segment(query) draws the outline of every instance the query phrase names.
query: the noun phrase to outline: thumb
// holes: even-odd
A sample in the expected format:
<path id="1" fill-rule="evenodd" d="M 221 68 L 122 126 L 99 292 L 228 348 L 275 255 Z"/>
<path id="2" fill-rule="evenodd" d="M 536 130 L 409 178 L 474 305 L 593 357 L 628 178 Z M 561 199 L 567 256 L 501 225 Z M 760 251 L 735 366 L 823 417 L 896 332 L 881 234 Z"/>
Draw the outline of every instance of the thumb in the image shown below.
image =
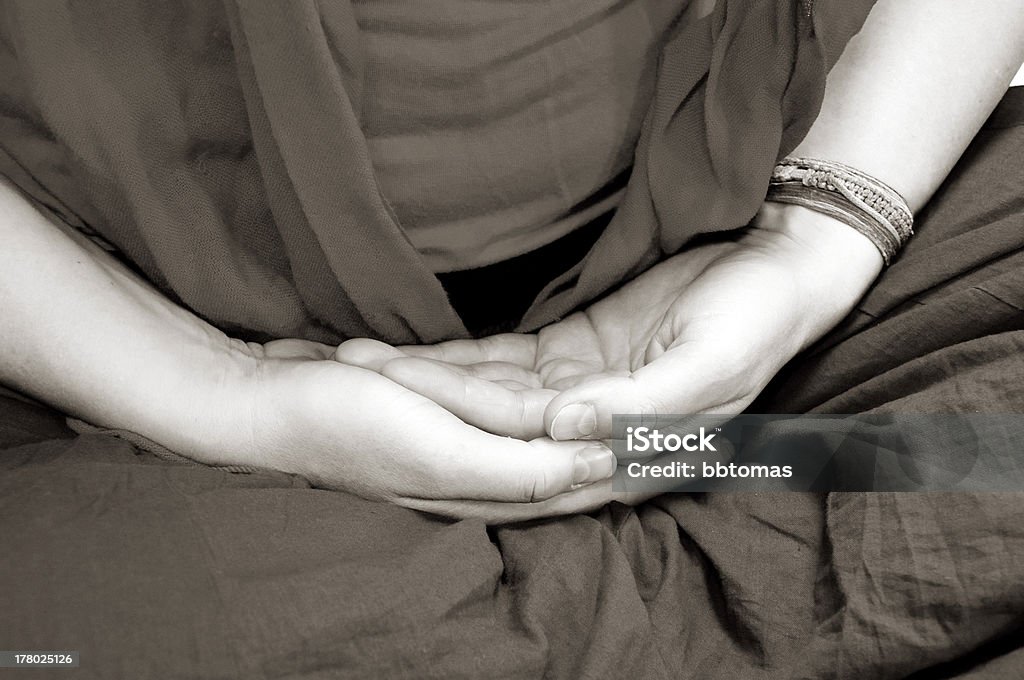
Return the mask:
<path id="1" fill-rule="evenodd" d="M 586 382 L 562 392 L 550 402 L 545 411 L 545 429 L 555 441 L 575 439 L 607 439 L 612 437 L 612 415 L 638 415 L 642 416 L 687 415 L 706 413 L 731 414 L 740 412 L 755 395 L 744 387 L 743 375 L 731 370 L 722 362 L 713 360 L 694 343 L 679 345 L 627 376 L 605 378 Z"/>
<path id="2" fill-rule="evenodd" d="M 456 439 L 440 432 L 441 438 L 426 443 L 425 452 L 429 456 L 434 444 L 447 441 L 444 451 L 433 449 L 441 463 L 432 476 L 440 477 L 451 499 L 528 503 L 535 503 L 611 477 L 616 469 L 616 459 L 611 450 L 597 442 L 555 442 L 546 437 L 527 441 L 493 435 L 462 425 Z M 421 497 L 437 498 L 436 490 Z M 463 445 L 452 447 L 454 441 L 458 441 Z"/>
<path id="3" fill-rule="evenodd" d="M 333 359 L 338 362 L 376 372 L 380 371 L 385 364 L 393 359 L 407 357 L 405 353 L 388 344 L 376 340 L 365 338 L 358 338 L 348 340 L 339 345 L 333 353 Z"/>

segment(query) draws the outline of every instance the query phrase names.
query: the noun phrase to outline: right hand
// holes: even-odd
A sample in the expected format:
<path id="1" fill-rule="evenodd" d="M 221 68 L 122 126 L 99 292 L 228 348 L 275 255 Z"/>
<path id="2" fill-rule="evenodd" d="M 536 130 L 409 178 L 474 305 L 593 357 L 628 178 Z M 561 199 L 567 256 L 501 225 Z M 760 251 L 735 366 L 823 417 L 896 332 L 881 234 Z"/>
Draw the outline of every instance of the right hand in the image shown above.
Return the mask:
<path id="1" fill-rule="evenodd" d="M 526 441 L 494 435 L 467 424 L 432 401 L 372 371 L 327 359 L 333 348 L 297 340 L 283 340 L 255 347 L 255 369 L 249 372 L 238 401 L 243 413 L 241 424 L 259 465 L 303 476 L 319 487 L 345 490 L 363 496 L 449 516 L 472 516 L 498 522 L 585 511 L 599 507 L 611 499 L 610 484 L 593 484 L 611 477 L 616 467 L 614 456 L 602 443 L 582 441 L 556 442 L 546 437 Z"/>
<path id="2" fill-rule="evenodd" d="M 105 428 L 128 430 L 187 457 L 209 464 L 255 465 L 302 475 L 315 484 L 448 515 L 481 517 L 496 522 L 589 510 L 608 501 L 611 483 L 594 482 L 614 472 L 614 457 L 594 442 L 523 441 L 489 434 L 465 423 L 440 406 L 377 373 L 333 361 L 334 347 L 297 340 L 282 340 L 259 345 L 234 340 L 166 297 L 124 264 L 80 234 L 40 211 L 9 182 L 0 176 L 0 361 L 0 382 L 78 418 Z"/>

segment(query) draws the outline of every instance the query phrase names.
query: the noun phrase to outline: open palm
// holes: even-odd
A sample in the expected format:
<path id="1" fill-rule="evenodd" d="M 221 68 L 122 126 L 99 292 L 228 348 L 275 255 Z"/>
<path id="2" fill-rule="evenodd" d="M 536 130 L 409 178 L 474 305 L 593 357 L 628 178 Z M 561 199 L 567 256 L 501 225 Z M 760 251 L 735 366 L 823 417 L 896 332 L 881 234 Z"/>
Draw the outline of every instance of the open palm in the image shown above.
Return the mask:
<path id="1" fill-rule="evenodd" d="M 850 310 L 878 270 L 878 256 L 860 235 L 841 225 L 828 241 L 801 238 L 802 234 L 751 227 L 734 240 L 698 246 L 670 258 L 586 309 L 532 334 L 504 334 L 476 340 L 456 340 L 432 346 L 392 347 L 363 339 L 343 344 L 335 355 L 341 361 L 370 368 L 441 405 L 465 421 L 493 433 L 526 439 L 549 434 L 553 439 L 609 438 L 612 414 L 736 414 L 746 407 L 788 360 L 827 331 Z"/>

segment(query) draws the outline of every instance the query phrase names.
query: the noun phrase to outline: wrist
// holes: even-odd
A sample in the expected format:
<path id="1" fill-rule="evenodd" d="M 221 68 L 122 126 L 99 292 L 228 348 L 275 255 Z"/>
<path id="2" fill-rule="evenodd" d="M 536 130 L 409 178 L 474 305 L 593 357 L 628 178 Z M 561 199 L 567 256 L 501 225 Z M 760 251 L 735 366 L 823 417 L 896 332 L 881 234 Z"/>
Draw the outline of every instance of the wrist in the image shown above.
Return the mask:
<path id="1" fill-rule="evenodd" d="M 802 266 L 812 273 L 828 294 L 838 304 L 854 305 L 883 270 L 883 259 L 878 249 L 866 236 L 835 218 L 798 205 L 765 202 L 752 223 L 753 227 L 785 238 L 806 253 Z"/>
<path id="2" fill-rule="evenodd" d="M 766 202 L 751 225 L 756 236 L 775 244 L 791 272 L 802 312 L 800 316 L 800 330 L 794 335 L 800 349 L 804 349 L 841 321 L 862 298 L 883 268 L 883 258 L 874 244 L 859 232 L 834 218 L 797 205 Z"/>
<path id="3" fill-rule="evenodd" d="M 253 454 L 251 416 L 259 378 L 261 358 L 242 343 L 225 338 L 208 345 L 177 353 L 162 370 L 155 372 L 148 380 L 157 398 L 144 400 L 134 418 L 137 426 L 130 428 L 180 454 L 206 464 L 221 465 L 260 465 Z"/>

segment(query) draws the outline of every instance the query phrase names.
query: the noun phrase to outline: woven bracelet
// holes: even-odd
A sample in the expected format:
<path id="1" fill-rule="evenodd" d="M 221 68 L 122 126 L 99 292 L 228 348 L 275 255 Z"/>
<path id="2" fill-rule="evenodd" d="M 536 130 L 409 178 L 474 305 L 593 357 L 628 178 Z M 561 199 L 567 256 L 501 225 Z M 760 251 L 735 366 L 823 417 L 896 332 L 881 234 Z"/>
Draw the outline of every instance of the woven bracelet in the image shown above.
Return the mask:
<path id="1" fill-rule="evenodd" d="M 850 226 L 868 238 L 880 252 L 887 266 L 913 233 L 913 214 L 903 197 L 888 185 L 851 167 L 839 163 L 814 159 L 786 157 L 775 166 L 769 184 L 766 201 L 799 205 L 830 216 Z"/>

